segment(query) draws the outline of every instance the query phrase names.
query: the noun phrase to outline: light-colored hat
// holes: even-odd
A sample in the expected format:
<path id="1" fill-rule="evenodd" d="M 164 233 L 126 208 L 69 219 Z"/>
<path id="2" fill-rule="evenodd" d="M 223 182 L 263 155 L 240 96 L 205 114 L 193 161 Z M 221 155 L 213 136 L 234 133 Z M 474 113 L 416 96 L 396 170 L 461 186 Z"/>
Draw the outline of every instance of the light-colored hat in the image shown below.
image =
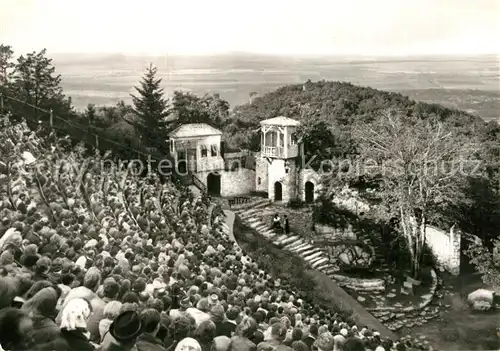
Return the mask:
<path id="1" fill-rule="evenodd" d="M 175 351 L 202 351 L 202 349 L 199 343 L 195 339 L 188 337 L 180 341 L 177 345 L 175 349 Z"/>

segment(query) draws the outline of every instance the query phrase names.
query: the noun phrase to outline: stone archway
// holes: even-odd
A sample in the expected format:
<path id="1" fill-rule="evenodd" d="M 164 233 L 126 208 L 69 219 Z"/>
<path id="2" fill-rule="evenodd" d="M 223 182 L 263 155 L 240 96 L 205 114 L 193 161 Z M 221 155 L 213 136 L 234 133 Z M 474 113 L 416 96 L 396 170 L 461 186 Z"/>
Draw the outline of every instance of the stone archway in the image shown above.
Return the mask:
<path id="1" fill-rule="evenodd" d="M 314 185 L 312 182 L 308 181 L 305 184 L 305 202 L 309 204 L 313 203 L 314 201 Z"/>
<path id="2" fill-rule="evenodd" d="M 282 191 L 283 191 L 281 182 L 275 182 L 274 187 L 274 201 L 282 201 L 283 196 Z"/>
<path id="3" fill-rule="evenodd" d="M 207 177 L 207 193 L 210 195 L 216 196 L 220 196 L 221 190 L 221 174 L 209 173 Z"/>

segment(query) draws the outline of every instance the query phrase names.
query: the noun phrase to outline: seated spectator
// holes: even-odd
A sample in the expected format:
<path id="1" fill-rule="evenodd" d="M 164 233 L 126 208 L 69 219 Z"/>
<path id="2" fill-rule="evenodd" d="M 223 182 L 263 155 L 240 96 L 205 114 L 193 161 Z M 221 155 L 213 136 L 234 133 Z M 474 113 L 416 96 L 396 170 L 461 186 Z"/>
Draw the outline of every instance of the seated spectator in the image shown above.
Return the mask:
<path id="1" fill-rule="evenodd" d="M 23 311 L 13 308 L 8 307 L 0 310 L 0 345 L 3 350 L 14 351 L 25 351 L 34 346 L 32 342 L 27 335 L 28 335 L 32 332 L 33 324 L 28 315 Z"/>
<path id="2" fill-rule="evenodd" d="M 108 303 L 104 309 L 103 319 L 99 322 L 99 327 L 100 341 L 102 341 L 105 335 L 109 330 L 110 326 L 114 320 L 122 311 L 122 303 L 118 301 L 112 301 Z"/>
<path id="3" fill-rule="evenodd" d="M 257 329 L 257 323 L 253 318 L 249 317 L 244 317 L 237 327 L 235 331 L 235 335 L 231 339 L 228 349 L 228 351 L 256 351 L 258 346 L 250 340 L 254 334 Z"/>
<path id="4" fill-rule="evenodd" d="M 210 351 L 211 346 L 213 341 L 216 336 L 216 327 L 213 321 L 203 321 L 193 333 L 194 338 L 198 341 L 201 347 L 202 351 Z"/>
<path id="5" fill-rule="evenodd" d="M 220 325 L 217 331 L 217 334 L 226 336 L 230 338 L 232 337 L 236 329 L 237 325 L 236 319 L 237 319 L 240 313 L 240 310 L 236 307 L 232 307 L 227 310 L 225 319 Z"/>
<path id="6" fill-rule="evenodd" d="M 221 335 L 214 338 L 210 351 L 227 351 L 229 347 L 229 345 L 231 341 L 229 337 Z"/>
<path id="7" fill-rule="evenodd" d="M 289 351 L 293 351 L 291 348 L 283 343 L 286 337 L 287 331 L 286 325 L 280 322 L 274 323 L 271 327 L 270 339 L 262 342 L 257 345 L 257 350 L 260 351 L 276 350 Z"/>
<path id="8" fill-rule="evenodd" d="M 318 327 L 316 324 L 312 324 L 309 328 L 309 332 L 308 333 L 302 340 L 303 341 L 311 348 L 316 340 L 316 339 L 318 335 Z"/>
<path id="9" fill-rule="evenodd" d="M 91 267 L 85 274 L 83 281 L 83 286 L 72 289 L 68 294 L 62 307 L 63 311 L 66 304 L 70 302 L 72 299 L 79 298 L 85 299 L 91 303 L 92 307 L 92 315 L 88 323 L 88 330 L 90 333 L 90 340 L 98 343 L 100 341 L 99 328 L 99 323 L 103 316 L 104 308 L 106 304 L 96 293 L 100 285 L 101 279 L 100 271 L 96 267 Z M 60 319 L 60 314 L 55 321 L 58 322 Z"/>
<path id="10" fill-rule="evenodd" d="M 157 339 L 157 334 L 160 329 L 161 321 L 161 315 L 157 310 L 153 309 L 145 309 L 140 315 L 143 333 L 137 338 L 136 344 L 138 351 L 165 351 L 164 345 L 162 340 Z"/>
<path id="11" fill-rule="evenodd" d="M 188 337 L 180 341 L 176 347 L 174 351 L 202 351 L 202 349 L 200 345 L 195 339 Z"/>
<path id="12" fill-rule="evenodd" d="M 352 337 L 347 339 L 342 348 L 342 351 L 365 351 L 365 347 L 363 343 L 363 341 L 358 338 L 357 338 Z"/>
<path id="13" fill-rule="evenodd" d="M 87 323 L 92 312 L 91 304 L 87 300 L 80 298 L 74 298 L 67 303 L 61 314 L 61 322 L 60 326 L 61 332 L 61 336 L 68 346 L 68 350 L 73 349 L 85 351 L 91 351 L 95 350 L 89 340 L 90 334 L 87 328 Z"/>
<path id="14" fill-rule="evenodd" d="M 113 350 L 130 351 L 135 347 L 137 338 L 142 332 L 142 322 L 138 314 L 134 311 L 127 311 L 120 314 L 113 322 L 110 326 L 108 333 L 105 334 L 102 342 L 99 348 L 99 351 L 115 351 Z"/>
<path id="15" fill-rule="evenodd" d="M 324 332 L 319 335 L 314 344 L 318 351 L 332 351 L 334 348 L 334 339 L 333 335 L 329 332 Z"/>
<path id="16" fill-rule="evenodd" d="M 27 334 L 36 345 L 47 343 L 60 337 L 60 329 L 54 321 L 57 314 L 56 308 L 59 297 L 55 288 L 51 287 L 46 287 L 38 292 L 22 306 L 22 310 L 24 310 L 32 320 L 33 324 L 33 330 Z"/>

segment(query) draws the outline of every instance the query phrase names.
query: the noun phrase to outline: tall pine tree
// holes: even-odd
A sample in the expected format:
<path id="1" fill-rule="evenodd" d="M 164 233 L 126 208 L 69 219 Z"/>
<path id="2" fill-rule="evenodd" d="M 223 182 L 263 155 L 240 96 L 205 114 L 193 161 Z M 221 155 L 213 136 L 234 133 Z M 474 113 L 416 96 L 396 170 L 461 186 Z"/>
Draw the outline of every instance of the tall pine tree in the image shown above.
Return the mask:
<path id="1" fill-rule="evenodd" d="M 163 150 L 165 145 L 165 139 L 167 138 L 166 119 L 168 115 L 168 102 L 164 97 L 163 90 L 160 86 L 162 79 L 156 77 L 157 72 L 157 68 L 150 64 L 139 86 L 133 87 L 137 90 L 138 96 L 131 94 L 136 117 L 133 121 L 129 119 L 126 121 L 134 126 L 141 137 L 143 145 Z"/>

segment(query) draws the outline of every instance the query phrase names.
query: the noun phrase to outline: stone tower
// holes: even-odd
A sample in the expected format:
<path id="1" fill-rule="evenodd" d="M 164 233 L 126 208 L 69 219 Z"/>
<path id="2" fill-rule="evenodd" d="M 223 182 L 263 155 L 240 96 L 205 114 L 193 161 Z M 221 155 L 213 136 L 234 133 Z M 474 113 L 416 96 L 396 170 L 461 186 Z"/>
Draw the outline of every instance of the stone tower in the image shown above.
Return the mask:
<path id="1" fill-rule="evenodd" d="M 298 188 L 299 184 L 299 169 L 297 166 L 297 159 L 299 155 L 299 147 L 296 135 L 297 127 L 301 124 L 296 120 L 285 117 L 277 117 L 261 121 L 261 151 L 256 161 L 256 190 L 262 192 L 267 192 L 271 200 L 287 202 L 297 199 L 299 195 Z"/>

